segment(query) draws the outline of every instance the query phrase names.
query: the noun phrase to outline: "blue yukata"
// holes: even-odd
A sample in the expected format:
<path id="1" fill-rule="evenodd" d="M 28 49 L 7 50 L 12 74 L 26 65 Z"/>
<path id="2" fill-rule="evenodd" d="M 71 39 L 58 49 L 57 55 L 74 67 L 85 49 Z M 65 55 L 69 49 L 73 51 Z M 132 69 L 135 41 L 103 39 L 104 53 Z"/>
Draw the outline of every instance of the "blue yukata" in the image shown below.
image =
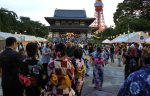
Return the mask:
<path id="1" fill-rule="evenodd" d="M 89 64 L 90 58 L 88 50 L 86 51 L 85 49 L 81 50 L 83 51 L 82 59 L 84 60 L 84 63 L 86 67 L 86 71 L 85 73 L 86 75 L 89 71 Z M 87 54 L 88 56 L 88 62 L 85 57 Z"/>
<path id="2" fill-rule="evenodd" d="M 150 96 L 150 64 L 147 64 L 146 66 L 142 68 L 138 71 L 135 72 L 128 76 L 128 77 L 121 88 L 118 94 L 118 96 Z"/>

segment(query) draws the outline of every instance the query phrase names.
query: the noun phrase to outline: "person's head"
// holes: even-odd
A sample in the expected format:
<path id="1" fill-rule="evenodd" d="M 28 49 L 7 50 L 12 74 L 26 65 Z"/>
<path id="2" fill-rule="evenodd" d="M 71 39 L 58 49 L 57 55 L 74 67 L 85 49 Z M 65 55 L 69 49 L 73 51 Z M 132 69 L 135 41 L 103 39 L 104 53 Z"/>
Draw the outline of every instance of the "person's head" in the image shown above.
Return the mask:
<path id="1" fill-rule="evenodd" d="M 85 45 L 84 48 L 85 50 L 89 50 L 89 46 L 87 45 Z"/>
<path id="2" fill-rule="evenodd" d="M 130 47 L 128 50 L 128 55 L 134 57 L 136 57 L 137 53 L 137 50 L 134 48 Z"/>
<path id="3" fill-rule="evenodd" d="M 20 42 L 20 45 L 22 45 L 22 42 Z"/>
<path id="4" fill-rule="evenodd" d="M 140 46 L 136 43 L 135 42 L 134 46 L 137 50 L 139 47 Z"/>
<path id="5" fill-rule="evenodd" d="M 17 42 L 16 38 L 12 37 L 8 37 L 6 40 L 6 45 L 7 47 L 11 47 L 12 49 L 16 50 L 17 46 Z"/>
<path id="6" fill-rule="evenodd" d="M 28 57 L 35 57 L 38 51 L 37 48 L 37 44 L 32 42 L 31 42 L 27 44 L 26 49 Z"/>
<path id="7" fill-rule="evenodd" d="M 144 55 L 143 63 L 143 67 L 144 66 L 148 64 L 150 64 L 150 53 L 148 53 Z"/>
<path id="8" fill-rule="evenodd" d="M 47 42 L 46 44 L 46 48 L 48 48 L 52 49 L 52 45 L 51 42 Z"/>
<path id="9" fill-rule="evenodd" d="M 81 59 L 82 57 L 82 50 L 80 48 L 76 48 L 73 52 L 73 56 L 78 59 Z"/>
<path id="10" fill-rule="evenodd" d="M 144 49 L 142 49 L 141 59 L 142 57 L 144 60 L 144 55 L 148 53 L 148 50 Z"/>
<path id="11" fill-rule="evenodd" d="M 70 42 L 69 40 L 67 43 L 68 46 L 71 46 L 72 44 L 71 40 Z"/>
<path id="12" fill-rule="evenodd" d="M 97 47 L 97 52 L 100 52 L 101 54 L 102 51 L 101 47 Z"/>
<path id="13" fill-rule="evenodd" d="M 63 56 L 67 55 L 67 49 L 64 43 L 59 43 L 55 45 L 55 50 L 58 57 L 65 57 Z"/>

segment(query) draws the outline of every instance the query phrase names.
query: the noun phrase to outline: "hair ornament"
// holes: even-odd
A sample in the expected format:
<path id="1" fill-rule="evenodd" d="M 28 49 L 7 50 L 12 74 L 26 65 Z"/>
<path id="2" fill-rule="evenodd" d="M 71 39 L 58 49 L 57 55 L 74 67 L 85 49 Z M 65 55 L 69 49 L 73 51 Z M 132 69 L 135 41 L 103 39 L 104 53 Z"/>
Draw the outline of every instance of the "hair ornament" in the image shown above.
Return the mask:
<path id="1" fill-rule="evenodd" d="M 57 53 L 57 56 L 61 56 L 61 52 L 59 50 Z"/>

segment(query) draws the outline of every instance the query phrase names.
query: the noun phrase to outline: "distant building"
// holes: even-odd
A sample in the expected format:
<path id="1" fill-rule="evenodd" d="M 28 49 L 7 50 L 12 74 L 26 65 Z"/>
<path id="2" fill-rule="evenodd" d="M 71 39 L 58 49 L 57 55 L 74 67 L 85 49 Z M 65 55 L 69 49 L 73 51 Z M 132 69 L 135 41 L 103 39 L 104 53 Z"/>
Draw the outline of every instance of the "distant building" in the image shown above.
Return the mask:
<path id="1" fill-rule="evenodd" d="M 91 23 L 96 19 L 94 18 L 88 18 L 86 15 L 86 11 L 84 10 L 70 10 L 56 9 L 54 15 L 54 17 L 45 17 L 46 21 L 50 24 L 49 29 L 49 36 L 54 38 L 65 37 L 66 37 L 66 36 L 70 38 L 75 37 L 80 37 L 85 39 L 90 38 L 91 38 L 90 34 L 94 32 L 99 29 L 97 28 L 99 27 L 90 27 Z"/>

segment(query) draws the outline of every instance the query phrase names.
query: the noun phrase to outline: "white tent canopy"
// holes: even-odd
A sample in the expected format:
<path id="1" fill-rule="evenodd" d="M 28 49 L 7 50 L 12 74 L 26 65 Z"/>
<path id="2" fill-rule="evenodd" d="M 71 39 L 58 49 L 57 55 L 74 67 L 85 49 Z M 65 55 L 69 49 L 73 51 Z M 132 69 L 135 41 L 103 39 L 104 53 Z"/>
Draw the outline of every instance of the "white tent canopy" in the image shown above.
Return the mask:
<path id="1" fill-rule="evenodd" d="M 46 42 L 48 41 L 44 38 L 37 37 L 42 41 L 40 42 Z"/>
<path id="2" fill-rule="evenodd" d="M 25 41 L 34 41 L 31 37 L 26 35 L 14 34 L 16 36 L 20 38 L 22 37 L 20 36 L 25 36 Z"/>
<path id="3" fill-rule="evenodd" d="M 102 41 L 102 43 L 110 43 L 112 42 L 108 39 L 104 39 L 106 40 Z"/>
<path id="4" fill-rule="evenodd" d="M 17 41 L 21 41 L 21 39 L 16 36 L 15 36 L 11 33 L 0 32 L 0 40 L 6 40 L 6 38 L 11 37 L 17 38 L 16 39 Z"/>
<path id="5" fill-rule="evenodd" d="M 149 38 L 145 40 L 146 43 L 150 43 L 150 38 Z"/>
<path id="6" fill-rule="evenodd" d="M 119 42 L 117 43 L 126 42 L 145 42 L 143 41 L 149 38 L 149 36 L 145 36 L 147 35 L 142 31 L 139 31 L 139 32 L 135 32 L 135 34 L 131 33 L 123 35 L 121 35 L 111 41 L 113 43 Z M 141 32 L 141 36 L 145 37 L 144 38 L 142 41 L 140 38 L 139 33 L 140 32 Z"/>

